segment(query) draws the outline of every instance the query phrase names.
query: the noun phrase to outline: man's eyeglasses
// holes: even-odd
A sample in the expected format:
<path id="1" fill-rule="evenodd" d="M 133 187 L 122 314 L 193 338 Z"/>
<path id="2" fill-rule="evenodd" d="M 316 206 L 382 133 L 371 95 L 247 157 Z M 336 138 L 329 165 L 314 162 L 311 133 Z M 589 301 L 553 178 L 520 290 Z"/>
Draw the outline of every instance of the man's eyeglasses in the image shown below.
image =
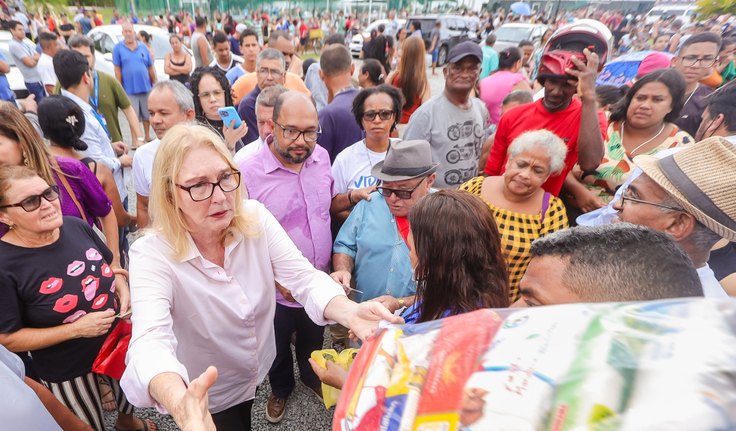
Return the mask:
<path id="1" fill-rule="evenodd" d="M 224 193 L 235 191 L 240 185 L 241 172 L 237 171 L 233 171 L 222 176 L 219 181 L 214 183 L 210 182 L 201 182 L 194 185 L 185 187 L 178 184 L 175 185 L 183 190 L 187 191 L 193 201 L 197 202 L 209 199 L 213 194 L 216 186 L 220 188 Z"/>
<path id="2" fill-rule="evenodd" d="M 40 194 L 30 196 L 15 204 L 0 206 L 0 209 L 15 207 L 21 207 L 24 211 L 29 212 L 34 211 L 40 207 L 42 198 L 49 202 L 56 201 L 59 197 L 59 190 L 58 186 L 54 185 L 46 189 Z"/>
<path id="3" fill-rule="evenodd" d="M 280 76 L 284 74 L 284 71 L 280 69 L 273 69 L 269 68 L 263 67 L 256 70 L 259 75 L 269 76 L 267 75 L 276 76 Z"/>
<path id="4" fill-rule="evenodd" d="M 636 203 L 654 206 L 657 207 L 674 211 L 685 211 L 681 208 L 679 208 L 662 204 L 660 203 L 652 202 L 632 197 L 631 196 L 629 190 L 626 188 L 621 196 L 621 204 L 622 208 L 625 205 L 626 201 L 630 201 Z"/>
<path id="5" fill-rule="evenodd" d="M 700 64 L 700 67 L 708 68 L 714 65 L 718 58 L 719 57 L 706 56 L 708 57 L 700 57 L 696 55 L 680 56 L 683 67 L 693 67 L 697 64 Z"/>
<path id="6" fill-rule="evenodd" d="M 322 132 L 320 127 L 318 130 L 301 130 L 294 128 L 284 126 L 273 120 L 274 124 L 275 124 L 283 130 L 283 135 L 285 139 L 292 141 L 296 141 L 299 137 L 299 136 L 303 136 L 304 141 L 309 143 L 316 142 Z"/>
<path id="7" fill-rule="evenodd" d="M 198 96 L 202 99 L 208 99 L 214 96 L 216 98 L 220 98 L 218 97 L 224 96 L 225 92 L 224 90 L 215 90 L 211 92 L 207 92 L 199 93 Z"/>
<path id="8" fill-rule="evenodd" d="M 390 110 L 381 110 L 377 111 L 375 110 L 371 110 L 363 113 L 363 120 L 370 121 L 374 121 L 377 115 L 382 121 L 390 120 L 394 115 L 394 111 Z"/>
<path id="9" fill-rule="evenodd" d="M 405 200 L 407 199 L 411 199 L 413 192 L 425 181 L 427 177 L 424 177 L 415 187 L 409 190 L 397 189 L 392 189 L 380 186 L 376 188 L 378 192 L 385 197 L 389 197 L 393 194 L 395 194 L 397 198 Z"/>

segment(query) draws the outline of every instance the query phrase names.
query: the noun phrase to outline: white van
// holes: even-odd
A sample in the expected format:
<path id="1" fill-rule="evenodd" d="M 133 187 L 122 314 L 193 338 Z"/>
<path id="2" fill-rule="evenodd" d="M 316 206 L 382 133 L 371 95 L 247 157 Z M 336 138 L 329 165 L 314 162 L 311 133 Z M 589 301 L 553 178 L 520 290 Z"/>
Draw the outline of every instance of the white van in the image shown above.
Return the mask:
<path id="1" fill-rule="evenodd" d="M 646 22 L 649 24 L 654 22 L 660 19 L 664 16 L 674 16 L 686 25 L 690 24 L 698 6 L 694 2 L 690 4 L 682 4 L 660 5 L 654 6 L 648 13 L 646 17 Z"/>

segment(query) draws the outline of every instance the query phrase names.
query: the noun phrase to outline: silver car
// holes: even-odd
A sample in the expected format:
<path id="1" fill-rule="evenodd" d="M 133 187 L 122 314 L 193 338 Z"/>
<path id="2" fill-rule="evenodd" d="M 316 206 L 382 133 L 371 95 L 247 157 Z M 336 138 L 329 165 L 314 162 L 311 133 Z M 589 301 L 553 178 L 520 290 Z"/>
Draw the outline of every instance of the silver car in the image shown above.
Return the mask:
<path id="1" fill-rule="evenodd" d="M 496 37 L 496 42 L 493 48 L 499 52 L 510 47 L 518 47 L 519 42 L 526 40 L 532 41 L 535 49 L 539 47 L 542 37 L 549 27 L 543 24 L 517 23 L 509 23 L 503 25 L 493 32 Z M 484 44 L 483 40 L 480 44 Z"/>

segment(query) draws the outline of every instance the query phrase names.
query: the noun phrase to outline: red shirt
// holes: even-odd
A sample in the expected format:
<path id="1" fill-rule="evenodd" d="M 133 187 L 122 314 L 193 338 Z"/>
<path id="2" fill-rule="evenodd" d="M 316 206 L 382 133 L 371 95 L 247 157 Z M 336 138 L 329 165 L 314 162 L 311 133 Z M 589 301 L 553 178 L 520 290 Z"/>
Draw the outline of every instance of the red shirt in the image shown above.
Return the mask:
<path id="1" fill-rule="evenodd" d="M 574 97 L 569 106 L 564 110 L 552 113 L 544 107 L 541 99 L 531 104 L 520 106 L 512 109 L 505 113 L 500 119 L 495 137 L 484 172 L 491 176 L 501 175 L 505 170 L 508 148 L 513 141 L 524 132 L 542 129 L 546 129 L 554 133 L 565 141 L 568 151 L 563 170 L 560 174 L 551 176 L 542 186 L 548 192 L 558 197 L 566 176 L 578 161 L 578 147 L 577 143 L 582 109 L 582 102 Z M 603 112 L 598 112 L 599 124 L 602 136 L 606 135 L 607 121 Z"/>
<path id="2" fill-rule="evenodd" d="M 410 229 L 409 220 L 408 222 L 408 217 L 403 217 L 395 216 L 397 227 L 400 234 L 404 240 L 408 245 L 408 236 Z"/>
<path id="3" fill-rule="evenodd" d="M 300 27 L 300 38 L 305 38 L 307 37 L 309 33 L 307 32 L 309 31 L 308 27 L 306 23 L 302 22 L 301 26 Z"/>

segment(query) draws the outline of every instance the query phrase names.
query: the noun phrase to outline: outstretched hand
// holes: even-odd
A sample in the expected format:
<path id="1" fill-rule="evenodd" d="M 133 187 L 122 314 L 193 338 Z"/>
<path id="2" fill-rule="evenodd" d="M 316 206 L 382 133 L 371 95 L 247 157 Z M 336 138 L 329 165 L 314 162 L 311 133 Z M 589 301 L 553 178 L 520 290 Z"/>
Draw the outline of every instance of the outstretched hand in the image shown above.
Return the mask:
<path id="1" fill-rule="evenodd" d="M 396 316 L 389 311 L 384 305 L 379 302 L 373 301 L 358 303 L 354 314 L 349 318 L 348 327 L 357 338 L 364 340 L 372 335 L 378 328 L 378 321 L 385 320 L 390 323 L 399 324 L 405 323 L 402 317 Z"/>
<path id="2" fill-rule="evenodd" d="M 184 394 L 176 405 L 176 410 L 171 412 L 178 426 L 184 431 L 212 431 L 217 430 L 208 409 L 208 391 L 213 385 L 217 378 L 217 369 L 211 365 L 197 378 L 192 380 Z"/>

